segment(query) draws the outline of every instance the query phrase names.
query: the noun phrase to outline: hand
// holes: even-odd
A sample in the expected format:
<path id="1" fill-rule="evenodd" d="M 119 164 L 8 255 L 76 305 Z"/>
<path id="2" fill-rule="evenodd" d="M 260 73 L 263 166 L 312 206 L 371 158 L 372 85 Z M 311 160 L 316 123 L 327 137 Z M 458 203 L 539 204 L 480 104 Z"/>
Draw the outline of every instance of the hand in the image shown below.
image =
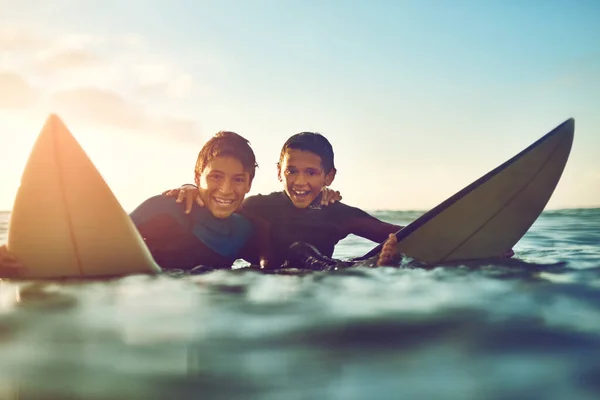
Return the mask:
<path id="1" fill-rule="evenodd" d="M 390 234 L 388 238 L 385 242 L 383 246 L 377 261 L 376 266 L 392 266 L 397 263 L 397 255 L 396 246 L 398 242 L 395 234 Z"/>
<path id="2" fill-rule="evenodd" d="M 512 258 L 515 254 L 513 249 L 511 249 L 505 253 L 500 257 L 504 258 Z"/>
<path id="3" fill-rule="evenodd" d="M 25 267 L 22 261 L 8 251 L 6 245 L 2 245 L 0 248 L 0 277 L 12 277 L 17 275 L 22 272 Z"/>
<path id="4" fill-rule="evenodd" d="M 188 184 L 184 184 L 180 188 L 167 190 L 161 194 L 172 197 L 177 197 L 176 202 L 181 203 L 185 201 L 185 214 L 190 214 L 194 201 L 201 207 L 205 206 L 199 195 L 198 187 Z"/>
<path id="5" fill-rule="evenodd" d="M 342 197 L 339 191 L 335 191 L 327 187 L 323 187 L 321 190 L 321 205 L 325 206 L 331 204 L 335 203 L 337 201 L 341 201 Z"/>
<path id="6" fill-rule="evenodd" d="M 259 264 L 262 269 L 266 269 L 269 267 L 269 263 L 268 256 L 266 255 L 261 255 Z"/>

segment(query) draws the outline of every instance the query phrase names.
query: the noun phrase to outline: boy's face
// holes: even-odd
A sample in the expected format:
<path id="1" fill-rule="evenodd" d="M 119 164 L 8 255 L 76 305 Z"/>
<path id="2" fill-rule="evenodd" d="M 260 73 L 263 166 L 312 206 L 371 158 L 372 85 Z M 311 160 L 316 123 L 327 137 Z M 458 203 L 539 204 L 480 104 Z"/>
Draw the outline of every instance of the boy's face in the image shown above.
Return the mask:
<path id="1" fill-rule="evenodd" d="M 326 175 L 323 169 L 320 156 L 312 152 L 295 149 L 288 149 L 285 154 L 279 167 L 279 178 L 284 185 L 284 189 L 296 208 L 307 208 L 320 193 L 323 187 L 331 184 L 335 176 L 335 170 L 333 169 Z"/>
<path id="2" fill-rule="evenodd" d="M 228 156 L 220 156 L 214 158 L 207 163 L 197 181 L 200 197 L 203 201 L 206 208 L 217 218 L 223 219 L 228 217 L 240 206 L 251 187 L 249 174 L 238 159 Z"/>

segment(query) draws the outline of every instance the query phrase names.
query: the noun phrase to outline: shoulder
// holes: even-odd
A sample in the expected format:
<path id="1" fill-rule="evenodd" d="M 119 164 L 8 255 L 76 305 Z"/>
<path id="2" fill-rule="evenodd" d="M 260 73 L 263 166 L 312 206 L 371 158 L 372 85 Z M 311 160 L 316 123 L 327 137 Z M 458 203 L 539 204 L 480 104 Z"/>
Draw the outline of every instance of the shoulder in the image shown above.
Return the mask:
<path id="1" fill-rule="evenodd" d="M 266 207 L 274 205 L 280 203 L 284 203 L 285 199 L 283 192 L 273 192 L 267 195 L 259 194 L 250 196 L 245 199 L 243 203 L 243 208 L 248 209 L 259 207 Z"/>
<path id="2" fill-rule="evenodd" d="M 157 195 L 149 198 L 144 201 L 133 210 L 129 215 L 132 220 L 136 223 L 142 223 L 155 217 L 161 215 L 170 215 L 176 218 L 181 218 L 185 213 L 183 205 L 179 203 L 177 203 L 175 198 L 162 195 Z"/>

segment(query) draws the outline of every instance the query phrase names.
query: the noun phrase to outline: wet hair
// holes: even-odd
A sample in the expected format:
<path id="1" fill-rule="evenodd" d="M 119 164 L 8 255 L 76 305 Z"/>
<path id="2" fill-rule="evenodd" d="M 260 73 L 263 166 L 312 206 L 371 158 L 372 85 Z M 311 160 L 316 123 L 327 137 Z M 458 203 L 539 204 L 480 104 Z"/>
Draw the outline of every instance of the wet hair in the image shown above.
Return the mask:
<path id="1" fill-rule="evenodd" d="M 311 152 L 317 155 L 321 158 L 321 165 L 327 175 L 330 171 L 335 170 L 333 149 L 331 144 L 322 134 L 311 132 L 301 132 L 290 137 L 284 144 L 281 151 L 278 166 L 280 167 L 286 152 L 291 149 Z"/>
<path id="2" fill-rule="evenodd" d="M 249 173 L 251 183 L 255 175 L 255 171 L 258 166 L 256 162 L 255 154 L 250 146 L 250 142 L 239 134 L 229 131 L 220 131 L 207 141 L 200 151 L 195 166 L 195 175 L 197 180 L 199 178 L 207 164 L 213 159 L 220 156 L 230 156 L 240 161 L 243 166 L 245 171 Z"/>

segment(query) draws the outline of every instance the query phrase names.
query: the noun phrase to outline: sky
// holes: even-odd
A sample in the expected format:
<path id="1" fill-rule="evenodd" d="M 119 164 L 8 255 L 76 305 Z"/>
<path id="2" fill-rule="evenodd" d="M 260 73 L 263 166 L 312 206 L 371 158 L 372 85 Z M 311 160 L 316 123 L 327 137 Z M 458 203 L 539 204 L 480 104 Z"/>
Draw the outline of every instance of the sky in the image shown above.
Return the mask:
<path id="1" fill-rule="evenodd" d="M 600 206 L 600 4 L 595 0 L 393 0 L 188 0 L 54 0 L 0 0 L 0 210 L 11 209 L 29 153 L 49 113 L 58 114 L 85 150 L 126 210 L 130 211 L 145 198 L 193 180 L 194 163 L 201 146 L 218 130 L 234 130 L 247 138 L 256 152 L 259 167 L 250 195 L 281 190 L 275 171 L 280 150 L 287 137 L 302 131 L 322 132 L 333 144 L 338 174 L 331 187 L 340 191 L 344 202 L 368 210 L 428 210 L 537 140 L 569 117 L 575 118 L 576 128 L 571 157 L 547 209 Z"/>

